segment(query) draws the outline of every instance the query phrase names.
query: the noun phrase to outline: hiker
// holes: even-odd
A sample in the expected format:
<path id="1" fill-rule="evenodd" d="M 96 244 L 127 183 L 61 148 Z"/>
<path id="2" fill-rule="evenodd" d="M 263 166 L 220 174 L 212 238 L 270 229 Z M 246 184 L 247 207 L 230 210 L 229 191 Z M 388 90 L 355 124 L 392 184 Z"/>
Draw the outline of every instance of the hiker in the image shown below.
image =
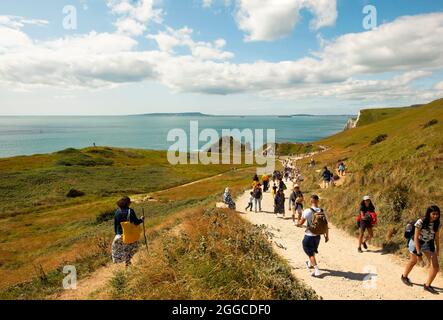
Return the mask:
<path id="1" fill-rule="evenodd" d="M 339 161 L 338 167 L 337 169 L 339 176 L 345 176 L 346 167 L 343 161 Z"/>
<path id="2" fill-rule="evenodd" d="M 367 243 L 373 236 L 373 227 L 376 222 L 376 218 L 375 207 L 372 202 L 369 196 L 364 196 L 362 201 L 360 205 L 360 212 L 357 220 L 360 232 L 359 236 L 358 245 L 358 252 L 362 253 L 361 245 L 363 245 L 364 249 L 368 249 Z M 367 235 L 365 238 L 364 235 L 367 229 Z"/>
<path id="3" fill-rule="evenodd" d="M 408 286 L 414 286 L 408 277 L 408 275 L 416 264 L 418 260 L 424 254 L 430 262 L 430 266 L 428 278 L 424 286 L 424 290 L 433 294 L 439 294 L 431 285 L 439 270 L 438 258 L 440 250 L 439 238 L 440 224 L 440 208 L 434 205 L 429 207 L 426 211 L 424 218 L 418 219 L 414 225 L 415 229 L 413 238 L 410 239 L 409 244 L 410 260 L 406 266 L 404 272 L 401 277 L 402 282 Z"/>
<path id="4" fill-rule="evenodd" d="M 277 193 L 274 199 L 274 213 L 278 216 L 276 217 L 280 217 L 284 218 L 285 214 L 285 210 L 284 206 L 285 200 L 284 190 L 280 188 L 281 189 L 278 189 Z"/>
<path id="5" fill-rule="evenodd" d="M 309 167 L 311 167 L 311 168 L 315 166 L 315 160 L 312 158 L 311 158 L 309 163 Z"/>
<path id="6" fill-rule="evenodd" d="M 331 182 L 331 178 L 333 177 L 333 174 L 329 171 L 327 167 L 325 166 L 323 170 L 322 175 L 323 179 L 324 187 L 325 188 L 329 187 Z"/>
<path id="7" fill-rule="evenodd" d="M 287 182 L 289 177 L 289 170 L 288 172 L 287 168 L 285 168 L 284 176 L 285 182 Z"/>
<path id="8" fill-rule="evenodd" d="M 120 199 L 117 203 L 118 208 L 115 212 L 114 221 L 114 227 L 115 235 L 114 239 L 112 243 L 112 262 L 117 263 L 125 262 L 127 267 L 131 264 L 131 260 L 138 246 L 137 242 L 129 244 L 125 244 L 122 237 L 123 235 L 123 229 L 121 225 L 122 222 L 126 222 L 128 221 L 136 225 L 140 225 L 144 221 L 144 217 L 137 218 L 134 210 L 130 208 L 131 200 L 127 196 Z"/>
<path id="9" fill-rule="evenodd" d="M 228 187 L 226 187 L 225 190 L 223 197 L 223 202 L 228 205 L 229 209 L 236 209 L 236 205 L 231 196 L 230 191 Z"/>
<path id="10" fill-rule="evenodd" d="M 272 196 L 274 199 L 277 192 L 278 187 L 277 186 L 275 182 L 274 183 L 272 189 Z"/>
<path id="11" fill-rule="evenodd" d="M 300 185 L 296 184 L 295 183 L 293 191 L 290 196 L 289 199 L 289 211 L 293 210 L 292 211 L 292 216 L 293 224 L 296 225 L 295 220 L 295 214 L 298 213 L 298 217 L 297 220 L 300 221 L 303 210 L 303 203 L 304 197 L 303 199 L 303 194 L 300 190 Z"/>
<path id="12" fill-rule="evenodd" d="M 257 174 L 255 174 L 253 178 L 252 187 L 253 189 L 258 183 L 259 185 L 259 178 Z"/>
<path id="13" fill-rule="evenodd" d="M 265 174 L 262 176 L 263 188 L 263 192 L 267 192 L 269 188 L 269 176 Z"/>
<path id="14" fill-rule="evenodd" d="M 286 190 L 287 188 L 286 184 L 284 183 L 282 178 L 280 176 L 278 187 L 278 189 Z"/>
<path id="15" fill-rule="evenodd" d="M 257 208 L 259 213 L 260 212 L 263 210 L 261 210 L 262 192 L 261 186 L 262 185 L 258 184 L 254 187 L 253 191 L 255 208 L 255 212 L 257 212 Z"/>
<path id="16" fill-rule="evenodd" d="M 248 201 L 248 205 L 245 209 L 246 212 L 249 208 L 252 213 L 253 204 L 254 196 L 254 194 L 251 190 L 250 195 Z"/>
<path id="17" fill-rule="evenodd" d="M 318 249 L 322 233 L 325 238 L 325 242 L 329 242 L 328 220 L 324 210 L 319 208 L 319 197 L 316 195 L 311 195 L 311 207 L 303 211 L 302 217 L 297 226 L 300 227 L 307 221 L 307 226 L 305 231 L 305 235 L 302 242 L 304 252 L 306 253 L 309 259 L 306 263 L 307 269 L 314 269 L 314 271 L 311 275 L 315 277 L 321 276 L 316 259 L 314 254 L 318 253 Z"/>

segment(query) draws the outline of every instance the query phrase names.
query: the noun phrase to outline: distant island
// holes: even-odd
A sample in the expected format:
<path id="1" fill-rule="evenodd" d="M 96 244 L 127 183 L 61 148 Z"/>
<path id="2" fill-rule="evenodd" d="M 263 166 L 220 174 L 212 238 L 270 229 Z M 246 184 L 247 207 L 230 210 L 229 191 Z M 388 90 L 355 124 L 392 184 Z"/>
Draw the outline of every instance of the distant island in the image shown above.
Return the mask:
<path id="1" fill-rule="evenodd" d="M 274 117 L 283 118 L 300 117 L 304 117 L 327 116 L 356 116 L 354 115 L 325 115 L 303 114 L 281 115 L 216 115 L 206 114 L 199 112 L 185 112 L 181 113 L 152 113 L 140 114 L 130 115 L 133 116 L 168 116 L 191 117 L 239 117 L 243 118 L 248 116 L 259 117 Z"/>

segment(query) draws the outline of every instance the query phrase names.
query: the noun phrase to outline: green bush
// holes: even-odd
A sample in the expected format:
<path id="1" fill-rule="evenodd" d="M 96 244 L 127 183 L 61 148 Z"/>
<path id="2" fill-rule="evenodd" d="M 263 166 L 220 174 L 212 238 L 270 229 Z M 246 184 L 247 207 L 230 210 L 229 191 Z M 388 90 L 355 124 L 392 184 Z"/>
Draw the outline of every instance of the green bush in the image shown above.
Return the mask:
<path id="1" fill-rule="evenodd" d="M 373 145 L 380 143 L 386 140 L 388 136 L 387 134 L 381 134 L 379 135 L 375 138 L 372 140 L 370 144 Z"/>
<path id="2" fill-rule="evenodd" d="M 427 128 L 437 124 L 438 122 L 438 120 L 437 119 L 433 119 L 431 120 L 425 124 L 424 123 L 423 128 Z"/>

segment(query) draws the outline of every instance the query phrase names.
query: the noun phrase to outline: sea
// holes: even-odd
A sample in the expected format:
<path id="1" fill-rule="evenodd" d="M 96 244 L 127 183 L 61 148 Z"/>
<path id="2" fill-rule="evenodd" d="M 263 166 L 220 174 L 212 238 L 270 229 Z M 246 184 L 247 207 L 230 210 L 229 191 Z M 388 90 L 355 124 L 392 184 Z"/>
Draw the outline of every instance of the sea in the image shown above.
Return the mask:
<path id="1" fill-rule="evenodd" d="M 174 142 L 168 141 L 167 136 L 171 129 L 183 129 L 189 137 L 191 121 L 198 121 L 199 132 L 204 129 L 211 128 L 217 130 L 221 138 L 223 129 L 249 129 L 253 130 L 264 129 L 264 142 L 266 142 L 266 129 L 275 129 L 276 142 L 314 142 L 343 130 L 350 115 L 344 115 L 255 116 L 212 116 L 180 115 L 136 115 L 134 116 L 0 116 L 0 158 L 55 152 L 67 148 L 82 148 L 94 145 L 101 146 L 123 147 L 162 150 L 167 150 Z M 206 142 L 201 142 L 201 147 Z"/>

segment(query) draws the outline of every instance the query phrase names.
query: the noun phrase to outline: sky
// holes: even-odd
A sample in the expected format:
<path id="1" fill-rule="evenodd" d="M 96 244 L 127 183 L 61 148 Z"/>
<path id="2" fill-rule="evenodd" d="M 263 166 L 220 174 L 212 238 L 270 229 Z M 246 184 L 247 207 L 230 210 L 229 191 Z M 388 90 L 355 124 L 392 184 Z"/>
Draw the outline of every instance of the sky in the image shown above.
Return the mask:
<path id="1" fill-rule="evenodd" d="M 393 107 L 424 103 L 443 97 L 443 0 L 155 0 L 1 0 L 0 5 L 0 115 L 109 115 L 166 112 L 199 112 L 211 114 L 252 115 L 309 113 L 314 114 L 356 114 L 361 108 Z"/>

